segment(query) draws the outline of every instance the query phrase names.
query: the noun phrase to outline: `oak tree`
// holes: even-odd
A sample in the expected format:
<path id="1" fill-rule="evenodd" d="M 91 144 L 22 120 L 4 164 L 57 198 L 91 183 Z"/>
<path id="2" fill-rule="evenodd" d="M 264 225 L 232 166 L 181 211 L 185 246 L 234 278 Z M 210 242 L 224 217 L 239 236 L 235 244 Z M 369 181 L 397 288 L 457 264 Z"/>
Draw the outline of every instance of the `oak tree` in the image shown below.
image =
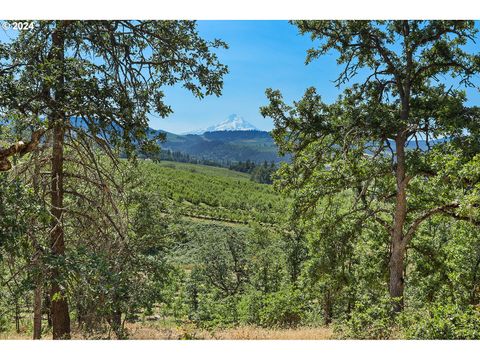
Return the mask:
<path id="1" fill-rule="evenodd" d="M 64 184 L 66 177 L 64 166 L 67 156 L 64 151 L 67 143 L 86 135 L 99 147 L 104 149 L 119 148 L 124 154 L 131 155 L 138 149 L 147 150 L 155 146 L 156 139 L 148 135 L 148 115 L 152 112 L 164 117 L 173 111 L 164 101 L 163 88 L 179 83 L 197 97 L 221 93 L 223 75 L 227 72 L 227 68 L 219 62 L 213 49 L 227 46 L 221 40 L 206 41 L 198 35 L 195 21 L 63 21 L 35 21 L 33 29 L 21 32 L 10 41 L 0 45 L 0 108 L 2 123 L 13 124 L 28 136 L 0 149 L 0 171 L 11 169 L 10 156 L 21 156 L 36 150 L 41 143 L 51 150 L 48 169 L 50 173 L 50 252 L 60 260 L 66 252 L 64 224 L 65 215 Z M 62 267 L 54 267 L 50 273 L 53 339 L 70 338 L 69 310 L 64 288 L 60 281 Z"/>
<path id="2" fill-rule="evenodd" d="M 475 87 L 475 76 L 480 70 L 480 55 L 467 52 L 465 44 L 475 41 L 477 32 L 473 21 L 299 21 L 295 22 L 302 34 L 309 34 L 316 45 L 308 51 L 307 63 L 333 52 L 338 54 L 337 63 L 343 67 L 335 82 L 346 89 L 335 104 L 325 104 L 315 88 L 308 89 L 302 99 L 291 106 L 284 104 L 280 91 L 266 90 L 270 104 L 261 109 L 263 115 L 273 118 L 275 122 L 274 137 L 282 152 L 293 154 L 292 162 L 281 169 L 278 184 L 296 196 L 299 215 L 319 206 L 321 198 L 343 194 L 352 196 L 352 213 L 362 213 L 382 226 L 390 240 L 389 277 L 389 294 L 395 301 L 394 309 L 399 312 L 403 307 L 405 260 L 407 249 L 418 228 L 431 217 L 441 214 L 475 222 L 475 214 L 468 210 L 478 206 L 477 197 L 473 195 L 479 179 L 474 176 L 467 176 L 466 169 L 478 162 L 479 141 L 478 134 L 479 108 L 466 106 L 466 94 L 457 86 L 448 87 L 439 80 L 443 77 L 454 83 Z"/>

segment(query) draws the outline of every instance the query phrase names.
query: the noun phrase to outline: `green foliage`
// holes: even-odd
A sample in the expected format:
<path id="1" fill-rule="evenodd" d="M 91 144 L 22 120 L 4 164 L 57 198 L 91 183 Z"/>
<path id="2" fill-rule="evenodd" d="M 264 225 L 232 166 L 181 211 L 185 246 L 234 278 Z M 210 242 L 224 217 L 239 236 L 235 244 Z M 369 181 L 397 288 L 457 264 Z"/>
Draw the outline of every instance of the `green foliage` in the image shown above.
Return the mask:
<path id="1" fill-rule="evenodd" d="M 216 295 L 215 292 L 204 292 L 199 295 L 199 305 L 197 310 L 192 318 L 200 327 L 210 329 L 228 327 L 238 324 L 237 304 L 238 300 L 238 296 L 229 296 L 225 297 Z"/>
<path id="2" fill-rule="evenodd" d="M 479 277 L 480 252 L 478 226 L 465 222 L 458 222 L 441 217 L 437 217 L 426 223 L 420 230 L 418 235 L 412 243 L 412 251 L 409 260 L 410 272 L 407 280 L 412 289 L 407 292 L 407 296 L 412 299 L 412 306 L 420 308 L 426 303 L 446 301 L 463 306 L 470 304 L 478 304 L 479 298 Z"/>
<path id="3" fill-rule="evenodd" d="M 280 237 L 280 247 L 284 257 L 287 275 L 291 284 L 297 284 L 298 280 L 307 260 L 309 259 L 309 255 L 308 246 L 304 230 L 298 227 L 289 224 Z"/>
<path id="4" fill-rule="evenodd" d="M 278 291 L 266 295 L 263 302 L 263 306 L 260 310 L 259 317 L 259 324 L 266 327 L 295 327 L 300 325 L 305 315 L 304 296 L 300 290 L 291 287 L 287 287 Z"/>
<path id="5" fill-rule="evenodd" d="M 423 302 L 451 299 L 458 305 L 478 303 L 478 235 L 474 236 L 462 222 L 467 221 L 479 227 L 478 171 L 479 133 L 478 120 L 480 107 L 468 105 L 465 91 L 449 89 L 438 81 L 438 76 L 448 76 L 466 86 L 474 86 L 473 77 L 480 72 L 480 54 L 467 52 L 463 45 L 476 38 L 478 31 L 473 21 L 294 21 L 301 33 L 310 35 L 315 44 L 307 53 L 307 63 L 332 52 L 337 54 L 337 63 L 344 66 L 336 81 L 337 85 L 348 85 L 334 103 L 325 103 L 316 88 L 308 88 L 301 99 L 288 106 L 279 90 L 267 89 L 268 105 L 261 108 L 261 114 L 274 120 L 275 128 L 272 133 L 282 155 L 291 155 L 291 162 L 283 164 L 277 173 L 275 186 L 293 199 L 293 222 L 305 227 L 309 250 L 301 280 L 312 299 L 321 299 L 326 321 L 332 316 L 345 322 L 347 337 L 366 338 L 389 338 L 396 326 L 388 311 L 393 306 L 400 312 L 403 302 L 419 308 Z M 371 302 L 385 296 L 386 287 L 390 290 L 391 301 Z M 463 235 L 450 231 L 452 226 Z"/>
<path id="6" fill-rule="evenodd" d="M 480 312 L 478 307 L 470 306 L 463 307 L 458 304 L 446 303 L 434 303 L 420 309 L 406 311 L 402 316 L 402 323 L 404 335 L 407 339 L 424 339 L 429 340 L 438 339 L 461 340 L 476 340 L 480 339 Z"/>
<path id="7" fill-rule="evenodd" d="M 194 259 L 198 274 L 202 278 L 207 286 L 215 288 L 224 298 L 241 292 L 243 287 L 247 281 L 246 261 L 245 246 L 245 233 L 229 227 L 211 226 L 205 226 L 199 227 L 194 239 L 197 244 L 197 252 Z"/>
<path id="8" fill-rule="evenodd" d="M 23 309 L 29 305 L 29 295 L 34 285 L 35 278 L 42 271 L 35 260 L 42 256 L 43 243 L 36 240 L 36 232 L 43 228 L 48 220 L 48 214 L 35 194 L 30 184 L 19 178 L 11 178 L 5 173 L 0 173 L 0 332 L 8 330 L 12 325 L 13 318 L 18 331 Z"/>
<path id="9" fill-rule="evenodd" d="M 346 319 L 337 323 L 335 329 L 340 337 L 354 339 L 391 339 L 395 334 L 396 329 L 395 322 L 395 318 L 392 312 L 392 300 L 384 296 L 375 299 L 364 297 L 357 300 L 351 313 L 347 315 Z"/>
<path id="10" fill-rule="evenodd" d="M 251 174 L 251 180 L 261 183 L 266 184 L 273 184 L 273 176 L 277 168 L 273 161 L 269 164 L 266 160 L 261 164 L 257 164 L 248 160 L 244 162 L 241 161 L 237 163 L 230 165 L 229 169 L 237 171 Z"/>
<path id="11" fill-rule="evenodd" d="M 254 181 L 265 184 L 272 184 L 273 182 L 273 175 L 277 169 L 273 162 L 269 164 L 265 161 L 262 165 L 258 165 L 252 170 L 251 175 L 251 179 Z"/>
<path id="12" fill-rule="evenodd" d="M 25 238 L 30 220 L 34 217 L 45 221 L 46 215 L 34 193 L 32 188 L 19 179 L 11 179 L 4 173 L 0 173 L 0 261 L 3 257 L 2 247 L 3 245 L 10 254 L 18 253 L 23 250 L 26 251 Z"/>
<path id="13" fill-rule="evenodd" d="M 151 220 L 161 218 L 145 199 L 131 199 L 131 174 L 116 161 L 119 154 L 134 155 L 138 152 L 145 154 L 159 152 L 158 141 L 164 139 L 164 134 L 153 134 L 148 127 L 148 114 L 155 113 L 164 118 L 173 111 L 164 101 L 163 87 L 180 84 L 197 98 L 220 94 L 227 68 L 219 62 L 213 49 L 226 47 L 225 43 L 217 39 L 206 41 L 198 35 L 195 21 L 84 21 L 57 20 L 53 21 L 33 21 L 33 31 L 21 31 L 0 46 L 0 133 L 7 127 L 15 129 L 20 138 L 32 137 L 32 142 L 16 142 L 15 147 L 0 148 L 0 166 L 3 171 L 11 169 L 9 157 L 15 154 L 22 155 L 32 152 L 31 163 L 14 175 L 25 174 L 35 185 L 35 195 L 44 201 L 50 196 L 50 231 L 37 232 L 31 220 L 27 227 L 35 252 L 31 251 L 34 265 L 43 262 L 55 296 L 62 298 L 61 306 L 53 307 L 53 338 L 70 338 L 70 317 L 67 301 L 76 303 L 78 324 L 84 324 L 86 316 L 93 318 L 87 322 L 97 326 L 107 322 L 119 339 L 124 337 L 122 315 L 136 311 L 142 307 L 148 310 L 159 297 L 161 279 L 165 274 L 165 225 Z M 8 231 L 22 229 L 5 216 Z M 41 178 L 44 173 L 51 173 L 51 187 Z M 37 159 L 45 148 L 52 152 L 42 160 Z M 49 237 L 53 239 L 43 248 L 40 244 Z M 14 266 L 18 263 L 11 253 Z"/>
<path id="14" fill-rule="evenodd" d="M 247 255 L 247 272 L 249 276 L 249 284 L 253 289 L 261 291 L 266 294 L 278 291 L 282 284 L 286 279 L 286 262 L 285 255 L 282 249 L 281 239 L 278 233 L 273 229 L 255 225 L 248 235 L 247 245 L 246 249 Z"/>
<path id="15" fill-rule="evenodd" d="M 98 230 L 94 225 L 82 233 L 83 239 L 78 239 L 75 247 L 71 250 L 66 259 L 67 266 L 63 266 L 68 275 L 66 281 L 70 290 L 70 299 L 76 311 L 77 321 L 87 333 L 101 331 L 106 327 L 112 329 L 119 338 L 125 337 L 122 319 L 134 317 L 141 312 L 151 312 L 154 306 L 165 299 L 164 295 L 176 273 L 167 260 L 167 254 L 177 235 L 173 219 L 165 214 L 165 204 L 158 195 L 147 193 L 140 185 L 143 181 L 143 175 L 139 172 L 127 162 L 117 165 L 124 170 L 117 173 L 112 169 L 111 174 L 117 177 L 127 175 L 122 193 L 118 195 L 116 206 L 126 212 L 124 216 L 117 214 L 112 227 L 121 231 L 111 231 L 102 233 L 101 241 L 93 242 L 88 241 Z"/>
<path id="16" fill-rule="evenodd" d="M 305 297 L 300 290 L 287 285 L 277 291 L 266 293 L 254 290 L 247 293 L 241 298 L 238 304 L 238 309 L 239 319 L 241 323 L 266 327 L 269 328 L 288 328 L 297 327 L 305 321 L 307 316 L 307 310 Z"/>
<path id="17" fill-rule="evenodd" d="M 9 320 L 5 313 L 6 312 L 4 312 L 0 314 L 0 333 L 6 331 L 8 328 Z M 2 307 L 3 309 L 3 306 Z"/>
<path id="18" fill-rule="evenodd" d="M 164 117 L 172 111 L 163 101 L 162 87 L 180 82 L 197 97 L 220 93 L 225 68 L 210 49 L 224 46 L 220 41 L 206 42 L 197 35 L 194 21 L 144 21 L 38 22 L 37 32 L 24 32 L 0 49 L 0 106 L 2 147 L 27 136 L 42 125 L 49 129 L 63 119 L 61 127 L 66 129 L 63 174 L 64 208 L 61 221 L 65 230 L 66 252 L 58 255 L 48 247 L 50 214 L 44 210 L 49 189 L 40 149 L 28 159 L 12 159 L 17 165 L 11 175 L 0 175 L 0 332 L 8 328 L 14 318 L 18 322 L 23 308 L 31 309 L 32 290 L 58 283 L 60 289 L 49 300 L 67 299 L 79 329 L 91 334 L 113 331 L 118 339 L 127 337 L 124 322 L 159 314 L 173 324 L 187 329 L 184 338 L 193 338 L 191 326 L 213 329 L 248 324 L 272 329 L 333 323 L 339 337 L 361 339 L 421 338 L 430 339 L 480 339 L 480 258 L 479 233 L 480 176 L 479 109 L 468 104 L 464 90 L 447 88 L 436 80 L 441 76 L 455 76 L 469 86 L 480 64 L 478 55 L 465 53 L 463 45 L 477 34 L 472 21 L 295 21 L 302 33 L 309 33 L 319 42 L 308 53 L 308 62 L 335 50 L 344 69 L 336 83 L 347 84 L 363 68 L 368 77 L 348 87 L 335 103 L 326 104 L 314 88 L 307 89 L 302 99 L 286 106 L 279 91 L 267 90 L 269 105 L 260 110 L 275 121 L 273 136 L 281 152 L 292 159 L 275 172 L 275 187 L 270 186 L 274 164 L 237 163 L 230 169 L 186 163 L 192 159 L 177 152 L 163 154 L 185 163 L 114 160 L 118 154 L 140 153 L 143 158 L 151 157 L 163 135 L 147 130 L 147 114 L 154 110 Z M 273 146 L 265 134 L 213 133 L 190 138 L 208 157 L 213 150 L 211 143 L 231 138 L 218 160 L 226 165 L 234 151 L 272 153 Z M 387 294 L 389 279 L 395 271 L 400 274 L 402 298 Z M 51 33 L 64 40 L 52 48 Z M 162 52 L 167 40 L 176 56 Z M 148 79 L 139 78 L 141 65 L 146 66 Z M 172 137 L 171 142 L 187 144 L 186 137 Z M 50 283 L 44 275 L 59 273 Z M 41 145 L 51 146 L 48 135 Z M 397 244 L 404 251 L 396 258 Z M 400 267 L 389 266 L 400 259 Z"/>
<path id="19" fill-rule="evenodd" d="M 280 222 L 285 209 L 288 205 L 288 200 L 277 194 L 270 186 L 252 182 L 246 174 L 209 166 L 167 162 L 155 163 L 147 161 L 141 163 L 142 171 L 149 175 L 146 179 L 146 189 L 169 199 L 174 207 L 182 214 L 188 216 L 210 218 L 211 220 L 228 221 L 244 223 L 251 221 L 270 223 Z"/>
<path id="20" fill-rule="evenodd" d="M 22 125 L 38 127 L 38 115 L 46 116 L 41 124 L 49 128 L 60 120 L 51 118 L 58 111 L 64 112 L 64 122 L 79 132 L 86 132 L 93 136 L 98 136 L 116 147 L 121 147 L 129 154 L 136 147 L 148 152 L 154 149 L 156 141 L 164 136 L 157 134 L 149 138 L 147 113 L 154 112 L 163 117 L 173 112 L 164 101 L 163 87 L 179 83 L 196 97 L 220 94 L 227 68 L 219 62 L 213 49 L 228 47 L 225 43 L 217 39 L 208 42 L 199 36 L 195 21 L 56 21 L 33 21 L 35 31 L 22 31 L 10 41 L 3 44 L 1 56 L 0 106 L 2 110 L 2 120 L 12 118 L 4 114 L 22 114 Z M 63 88 L 61 101 L 57 95 L 54 107 L 51 103 L 51 91 L 58 91 L 60 83 Z M 169 51 L 163 51 L 168 42 Z"/>
<path id="21" fill-rule="evenodd" d="M 181 260 L 184 264 L 193 263 L 193 268 L 189 273 L 184 294 L 186 303 L 189 307 L 189 319 L 196 322 L 199 326 L 210 328 L 217 326 L 223 327 L 238 324 L 250 324 L 267 327 L 296 327 L 306 318 L 306 299 L 300 290 L 294 287 L 288 274 L 287 259 L 283 253 L 284 245 L 279 234 L 275 230 L 258 225 L 250 229 L 244 229 L 208 224 L 194 226 L 193 232 L 187 231 L 186 239 L 191 239 L 186 250 L 178 252 L 176 258 Z"/>
<path id="22" fill-rule="evenodd" d="M 254 325 L 259 325 L 262 323 L 261 312 L 264 306 L 265 294 L 260 291 L 254 290 L 249 291 L 240 298 L 237 307 L 239 321 L 241 324 Z"/>

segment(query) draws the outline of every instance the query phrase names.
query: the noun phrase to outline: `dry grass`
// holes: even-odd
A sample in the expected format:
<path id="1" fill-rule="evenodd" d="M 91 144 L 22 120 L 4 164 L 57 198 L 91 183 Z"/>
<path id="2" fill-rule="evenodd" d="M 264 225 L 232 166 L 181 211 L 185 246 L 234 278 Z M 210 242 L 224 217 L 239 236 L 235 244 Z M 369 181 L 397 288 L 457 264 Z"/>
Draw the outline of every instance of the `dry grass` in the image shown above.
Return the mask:
<path id="1" fill-rule="evenodd" d="M 0 340 L 29 340 L 31 339 L 31 335 L 26 333 L 21 333 L 17 334 L 16 332 L 2 332 L 4 333 L 0 333 Z"/>
<path id="2" fill-rule="evenodd" d="M 318 340 L 333 339 L 332 329 L 320 327 L 303 327 L 292 329 L 267 329 L 250 326 L 244 326 L 228 329 L 222 329 L 210 331 L 199 329 L 192 325 L 174 326 L 167 326 L 159 322 L 140 322 L 136 323 L 127 323 L 126 325 L 130 340 L 174 340 L 187 339 L 210 340 Z M 31 340 L 31 332 L 24 331 L 18 334 L 14 332 L 0 333 L 0 340 Z M 74 330 L 72 330 L 72 339 L 85 339 L 84 335 Z M 44 334 L 42 339 L 51 339 L 51 334 Z M 95 338 L 106 338 L 107 334 Z"/>
<path id="3" fill-rule="evenodd" d="M 216 333 L 214 339 L 243 340 L 321 340 L 332 339 L 333 335 L 331 330 L 327 328 L 311 328 L 307 327 L 294 329 L 267 329 L 252 327 L 240 327 L 221 331 Z"/>
<path id="4" fill-rule="evenodd" d="M 303 327 L 292 329 L 267 329 L 250 326 L 244 326 L 227 329 L 219 329 L 211 331 L 196 328 L 192 326 L 185 326 L 176 328 L 159 326 L 158 324 L 146 324 L 138 323 L 136 324 L 128 324 L 127 328 L 130 334 L 129 339 L 193 339 L 216 340 L 324 340 L 333 338 L 333 333 L 331 329 L 320 327 Z"/>

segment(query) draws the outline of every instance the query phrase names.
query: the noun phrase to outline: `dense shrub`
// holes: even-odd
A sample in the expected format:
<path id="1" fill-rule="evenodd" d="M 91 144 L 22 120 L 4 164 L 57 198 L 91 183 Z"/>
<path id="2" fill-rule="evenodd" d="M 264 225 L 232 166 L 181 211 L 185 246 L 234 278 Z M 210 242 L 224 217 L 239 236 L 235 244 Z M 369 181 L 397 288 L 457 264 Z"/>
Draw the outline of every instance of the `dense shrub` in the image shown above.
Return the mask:
<path id="1" fill-rule="evenodd" d="M 0 313 L 0 333 L 6 331 L 8 327 L 9 319 L 2 313 Z"/>
<path id="2" fill-rule="evenodd" d="M 224 328 L 236 325 L 238 324 L 237 306 L 239 297 L 234 295 L 232 296 L 223 297 L 216 291 L 208 292 L 204 289 L 197 294 L 195 308 L 191 308 L 188 316 L 190 320 L 198 326 L 205 329 Z"/>
<path id="3" fill-rule="evenodd" d="M 301 291 L 288 287 L 276 292 L 269 294 L 265 297 L 263 306 L 260 311 L 260 325 L 267 327 L 295 327 L 299 325 L 305 317 L 305 303 Z"/>
<path id="4" fill-rule="evenodd" d="M 392 312 L 392 305 L 391 300 L 385 297 L 375 301 L 363 298 L 356 302 L 353 310 L 348 318 L 338 321 L 335 325 L 335 331 L 341 338 L 364 339 L 389 339 L 394 337 L 397 329 Z"/>
<path id="5" fill-rule="evenodd" d="M 261 321 L 260 312 L 263 306 L 264 300 L 264 295 L 260 292 L 256 291 L 252 291 L 242 296 L 238 304 L 237 309 L 240 323 L 244 324 L 253 325 L 259 325 Z"/>
<path id="6" fill-rule="evenodd" d="M 461 307 L 455 304 L 434 304 L 420 310 L 406 310 L 401 317 L 404 337 L 411 339 L 480 339 L 480 311 L 476 308 L 472 306 Z"/>

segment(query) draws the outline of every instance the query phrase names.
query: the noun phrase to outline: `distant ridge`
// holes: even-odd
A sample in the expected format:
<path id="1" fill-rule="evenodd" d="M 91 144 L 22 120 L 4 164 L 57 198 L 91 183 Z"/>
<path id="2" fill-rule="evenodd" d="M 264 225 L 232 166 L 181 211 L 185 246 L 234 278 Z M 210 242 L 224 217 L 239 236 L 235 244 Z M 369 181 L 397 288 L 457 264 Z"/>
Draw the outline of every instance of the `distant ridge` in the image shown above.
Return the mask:
<path id="1" fill-rule="evenodd" d="M 279 155 L 277 147 L 269 132 L 257 130 L 237 130 L 211 131 L 200 134 L 195 134 L 179 135 L 159 130 L 150 129 L 150 136 L 160 133 L 165 134 L 166 138 L 165 142 L 160 143 L 161 148 L 165 150 L 175 151 L 195 157 L 197 159 L 209 160 L 224 164 L 249 160 L 259 164 L 265 161 L 278 163 L 288 158 Z"/>

